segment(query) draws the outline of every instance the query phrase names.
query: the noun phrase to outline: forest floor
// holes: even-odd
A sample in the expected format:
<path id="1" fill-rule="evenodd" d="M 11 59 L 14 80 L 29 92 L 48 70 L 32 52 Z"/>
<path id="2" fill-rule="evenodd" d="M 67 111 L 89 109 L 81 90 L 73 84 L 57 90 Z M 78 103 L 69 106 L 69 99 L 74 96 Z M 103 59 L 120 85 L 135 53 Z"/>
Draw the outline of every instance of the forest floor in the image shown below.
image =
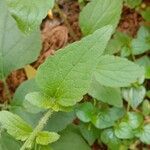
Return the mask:
<path id="1" fill-rule="evenodd" d="M 82 35 L 82 34 L 80 30 L 78 19 L 79 20 L 80 7 L 78 2 L 76 1 L 78 0 L 60 0 L 59 5 L 59 10 L 54 11 L 53 16 L 47 16 L 43 21 L 41 25 L 41 30 L 42 44 L 43 46 L 39 57 L 37 61 L 31 64 L 36 70 L 40 64 L 42 64 L 47 57 L 54 54 L 57 50 L 65 46 L 69 43 L 71 43 L 80 39 L 81 39 Z M 138 30 L 141 24 L 143 24 L 143 20 L 139 13 L 133 9 L 127 8 L 129 7 L 124 6 L 120 22 L 118 26 L 117 30 L 128 34 L 132 36 L 133 37 L 135 37 Z M 24 69 L 20 69 L 18 70 L 13 72 L 8 76 L 7 81 L 8 86 L 11 94 L 13 95 L 17 87 L 24 81 L 28 78 Z M 0 83 L 0 103 L 5 103 L 3 102 L 7 101 L 7 97 L 4 91 L 4 87 L 1 81 Z M 105 146 L 101 145 L 94 144 L 92 148 L 94 150 L 105 150 L 106 148 Z M 146 5 L 150 5 L 150 0 L 143 0 L 143 1 Z M 139 150 L 141 149 L 142 150 L 142 145 L 139 145 Z"/>

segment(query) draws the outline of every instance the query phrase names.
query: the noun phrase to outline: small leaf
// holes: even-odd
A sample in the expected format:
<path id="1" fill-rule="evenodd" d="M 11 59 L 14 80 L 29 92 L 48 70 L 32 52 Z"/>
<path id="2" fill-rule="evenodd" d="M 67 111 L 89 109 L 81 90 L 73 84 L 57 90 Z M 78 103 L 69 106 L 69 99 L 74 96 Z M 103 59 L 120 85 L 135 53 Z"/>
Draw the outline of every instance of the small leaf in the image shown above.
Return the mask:
<path id="1" fill-rule="evenodd" d="M 121 51 L 121 55 L 122 57 L 129 56 L 131 53 L 131 42 L 132 38 L 128 35 L 124 33 L 120 32 L 116 32 L 113 37 L 114 38 L 110 40 L 106 48 L 105 53 L 106 54 L 113 54 L 118 52 Z"/>
<path id="2" fill-rule="evenodd" d="M 36 80 L 38 85 L 43 93 L 49 96 L 49 100 L 53 103 L 64 106 L 72 106 L 78 102 L 83 98 L 83 95 L 87 93 L 91 82 L 91 78 L 99 59 L 103 52 L 111 35 L 112 31 L 112 30 L 111 26 L 107 26 L 105 27 L 100 29 L 93 33 L 93 34 L 86 37 L 79 41 L 72 44 L 71 44 L 63 49 L 58 51 L 55 55 L 48 58 L 45 63 L 40 66 L 37 73 Z"/>
<path id="3" fill-rule="evenodd" d="M 39 132 L 36 138 L 36 143 L 39 144 L 43 145 L 47 145 L 54 142 L 58 140 L 60 136 L 56 133 L 55 132 L 41 131 L 43 132 Z"/>
<path id="4" fill-rule="evenodd" d="M 24 67 L 26 74 L 28 79 L 31 79 L 35 77 L 36 73 L 36 69 L 35 69 L 30 65 L 28 65 Z"/>
<path id="5" fill-rule="evenodd" d="M 101 137 L 100 138 L 103 143 L 107 145 L 110 150 L 119 150 L 119 149 L 121 146 L 121 140 L 116 137 L 114 133 L 113 129 L 105 129 L 107 130 L 103 130 L 101 134 Z"/>
<path id="6" fill-rule="evenodd" d="M 12 0 L 6 0 L 6 1 L 8 5 L 9 10 L 16 21 L 19 27 L 22 31 L 26 33 L 30 33 L 39 27 L 43 19 L 47 16 L 48 12 L 48 10 L 52 8 L 54 4 L 54 0 L 46 0 L 42 1 L 38 0 Z"/>
<path id="7" fill-rule="evenodd" d="M 142 111 L 143 115 L 147 116 L 150 115 L 150 102 L 148 100 L 144 100 L 142 104 Z"/>
<path id="8" fill-rule="evenodd" d="M 133 109 L 135 109 L 141 104 L 144 99 L 146 92 L 146 91 L 145 87 L 141 86 L 138 87 L 124 88 L 122 91 L 124 99 L 130 104 Z"/>
<path id="9" fill-rule="evenodd" d="M 94 98 L 96 98 L 98 100 L 103 102 L 117 107 L 121 107 L 123 106 L 122 101 L 121 92 L 119 88 L 113 88 L 100 85 L 97 81 L 93 80 L 92 83 L 92 84 L 90 88 L 88 93 Z"/>
<path id="10" fill-rule="evenodd" d="M 50 108 L 54 110 L 55 111 L 67 111 L 71 110 L 71 107 L 64 107 L 50 100 L 48 96 L 45 94 L 43 94 L 39 92 L 34 92 L 27 94 L 25 97 L 26 100 L 33 105 L 40 108 L 45 109 L 50 109 Z"/>
<path id="11" fill-rule="evenodd" d="M 147 21 L 150 21 L 150 7 L 147 7 L 146 10 L 142 11 L 141 14 L 143 18 Z"/>
<path id="12" fill-rule="evenodd" d="M 132 127 L 134 129 L 138 128 L 143 122 L 144 121 L 143 117 L 140 113 L 134 112 L 128 112 L 124 119 L 122 120 L 127 123 L 128 123 L 128 125 Z"/>
<path id="13" fill-rule="evenodd" d="M 142 1 L 143 0 L 125 0 L 126 4 L 130 6 L 128 7 L 134 8 L 140 5 Z"/>
<path id="14" fill-rule="evenodd" d="M 90 122 L 92 118 L 95 111 L 95 109 L 93 105 L 89 102 L 85 103 L 82 104 L 78 106 L 80 107 L 77 107 L 76 112 L 77 117 L 82 121 L 85 122 Z"/>
<path id="15" fill-rule="evenodd" d="M 121 108 L 117 108 L 113 107 L 114 108 L 103 109 L 105 110 L 100 110 L 97 116 L 93 116 L 92 121 L 92 122 L 95 126 L 96 127 L 100 129 L 102 129 L 113 126 L 115 124 L 115 120 L 116 121 L 122 117 L 123 117 L 125 111 L 123 111 L 125 110 Z"/>
<path id="16" fill-rule="evenodd" d="M 4 79 L 11 71 L 22 68 L 25 65 L 29 64 L 36 60 L 41 49 L 41 43 L 40 34 L 39 30 L 37 30 L 33 33 L 30 35 L 26 36 L 22 33 L 19 30 L 14 20 L 10 15 L 7 9 L 7 7 L 4 0 L 1 0 L 0 3 L 0 47 L 0 79 Z"/>
<path id="17" fill-rule="evenodd" d="M 12 112 L 5 111 L 1 111 L 0 114 L 0 122 L 2 125 L 2 127 L 6 129 L 8 133 L 18 140 L 25 141 L 29 136 L 32 131 L 32 128 L 23 120 L 18 116 L 11 113 Z"/>
<path id="18" fill-rule="evenodd" d="M 137 131 L 136 136 L 136 137 L 140 138 L 141 141 L 146 144 L 150 144 L 150 124 L 147 124 L 145 125 L 140 129 Z"/>
<path id="19" fill-rule="evenodd" d="M 150 29 L 147 27 L 141 26 L 138 32 L 137 37 L 137 38 L 132 41 L 132 53 L 135 55 L 141 54 L 149 50 L 150 48 Z"/>
<path id="20" fill-rule="evenodd" d="M 94 127 L 94 126 L 90 124 L 91 125 L 89 128 L 89 124 L 83 124 L 83 123 L 79 125 L 79 129 L 81 133 L 84 138 L 85 140 L 86 138 L 86 141 L 90 144 L 88 145 L 93 145 L 93 144 L 99 136 L 100 134 L 99 130 Z"/>
<path id="21" fill-rule="evenodd" d="M 133 127 L 129 126 L 129 124 L 125 122 L 122 122 L 118 124 L 115 128 L 115 134 L 118 138 L 123 139 L 132 139 L 134 137 L 134 133 L 132 128 Z"/>
<path id="22" fill-rule="evenodd" d="M 102 85 L 113 87 L 121 87 L 128 86 L 132 83 L 134 82 L 140 77 L 144 74 L 144 69 L 140 67 L 132 62 L 127 60 L 128 59 L 122 58 L 121 58 L 113 56 L 105 55 L 100 58 L 95 73 L 95 77 L 96 81 L 97 81 Z"/>
<path id="23" fill-rule="evenodd" d="M 92 33 L 98 29 L 99 29 L 107 25 L 112 25 L 113 27 L 113 29 L 115 29 L 119 21 L 121 13 L 122 7 L 122 0 L 94 0 L 90 2 L 85 6 L 80 14 L 80 26 L 82 31 L 84 35 L 87 35 Z M 111 2 L 111 6 L 110 4 Z"/>
<path id="24" fill-rule="evenodd" d="M 150 79 L 150 58 L 148 56 L 144 56 L 136 60 L 136 63 L 140 65 L 145 67 L 145 77 L 146 79 Z"/>

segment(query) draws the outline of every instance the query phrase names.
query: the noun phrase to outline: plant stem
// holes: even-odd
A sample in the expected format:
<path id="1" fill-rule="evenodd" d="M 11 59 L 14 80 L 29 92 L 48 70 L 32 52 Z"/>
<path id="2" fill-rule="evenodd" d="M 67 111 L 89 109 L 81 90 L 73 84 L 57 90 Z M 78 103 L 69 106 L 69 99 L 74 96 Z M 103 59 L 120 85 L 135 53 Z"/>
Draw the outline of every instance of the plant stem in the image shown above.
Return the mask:
<path id="1" fill-rule="evenodd" d="M 8 87 L 7 83 L 5 79 L 2 80 L 2 81 L 4 85 L 4 90 L 9 100 L 11 100 L 11 96 L 10 91 Z"/>
<path id="2" fill-rule="evenodd" d="M 31 147 L 35 139 L 39 132 L 43 130 L 44 127 L 49 119 L 53 112 L 54 111 L 50 110 L 49 111 L 45 113 L 45 114 L 41 119 L 38 124 L 30 135 L 29 137 L 25 142 L 20 149 L 21 150 L 26 150 L 26 148 L 28 148 L 31 144 Z"/>
<path id="3" fill-rule="evenodd" d="M 61 18 L 64 19 L 64 23 L 65 23 L 69 30 L 69 32 L 72 38 L 76 41 L 78 40 L 78 38 L 71 27 L 68 21 L 66 16 L 59 7 L 60 6 L 56 3 L 55 2 L 55 7 L 57 10 Z"/>

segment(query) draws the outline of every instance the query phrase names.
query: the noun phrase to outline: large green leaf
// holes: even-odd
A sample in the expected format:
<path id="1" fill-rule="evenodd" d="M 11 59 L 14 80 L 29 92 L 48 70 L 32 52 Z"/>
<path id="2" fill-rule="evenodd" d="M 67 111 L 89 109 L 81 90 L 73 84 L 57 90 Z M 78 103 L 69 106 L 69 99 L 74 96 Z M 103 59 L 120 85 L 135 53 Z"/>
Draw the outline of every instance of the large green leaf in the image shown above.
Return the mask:
<path id="1" fill-rule="evenodd" d="M 116 28 L 117 25 L 119 21 L 121 13 L 122 7 L 122 0 L 93 0 L 83 8 L 82 12 L 80 14 L 80 26 L 82 31 L 84 35 L 87 35 L 94 32 L 96 30 L 110 24 L 113 26 L 113 29 Z"/>
<path id="2" fill-rule="evenodd" d="M 96 81 L 97 81 L 102 85 L 113 87 L 121 87 L 128 86 L 132 83 L 134 82 L 144 74 L 144 69 L 141 67 L 140 67 L 132 62 L 127 60 L 128 59 L 122 58 L 121 58 L 113 56 L 105 55 L 106 56 L 102 56 L 99 60 L 99 62 L 95 72 L 95 77 Z"/>
<path id="3" fill-rule="evenodd" d="M 2 127 L 6 129 L 8 133 L 18 140 L 25 141 L 29 136 L 32 131 L 32 128 L 23 120 L 18 116 L 11 113 L 12 112 L 5 111 L 1 111 L 0 114 L 0 122 L 2 125 Z"/>
<path id="4" fill-rule="evenodd" d="M 56 103 L 63 106 L 71 106 L 75 104 L 82 99 L 83 95 L 86 94 L 90 85 L 92 75 L 96 65 L 97 65 L 99 58 L 102 54 L 112 33 L 112 29 L 110 25 L 105 27 L 98 30 L 94 33 L 84 38 L 80 41 L 72 44 L 63 49 L 58 51 L 55 55 L 48 58 L 45 63 L 40 66 L 37 73 L 36 80 L 39 86 L 45 95 L 46 94 L 47 94 L 48 100 Z"/>
<path id="5" fill-rule="evenodd" d="M 0 48 L 0 79 L 3 79 L 12 71 L 20 68 L 27 64 L 28 64 L 36 60 L 37 57 L 41 48 L 40 34 L 39 31 L 36 31 L 29 36 L 26 36 L 21 33 L 17 27 L 15 22 L 11 16 L 9 15 L 6 4 L 5 4 L 4 0 L 1 0 L 0 3 Z"/>
<path id="6" fill-rule="evenodd" d="M 46 16 L 48 12 L 48 10 L 52 8 L 54 4 L 54 0 L 21 0 L 6 0 L 8 5 L 9 10 L 12 15 L 17 22 L 18 25 L 20 29 L 24 32 L 31 32 L 39 27 L 42 21 Z"/>
<path id="7" fill-rule="evenodd" d="M 138 32 L 137 37 L 137 38 L 132 41 L 132 50 L 133 54 L 137 55 L 140 54 L 141 54 L 149 50 L 150 50 L 150 28 L 142 26 L 141 26 Z"/>
<path id="8" fill-rule="evenodd" d="M 118 107 L 122 107 L 122 101 L 121 92 L 119 88 L 113 88 L 100 85 L 97 81 L 93 80 L 92 83 L 91 87 L 90 88 L 88 93 L 94 98 L 96 98 L 98 100 L 111 105 Z"/>

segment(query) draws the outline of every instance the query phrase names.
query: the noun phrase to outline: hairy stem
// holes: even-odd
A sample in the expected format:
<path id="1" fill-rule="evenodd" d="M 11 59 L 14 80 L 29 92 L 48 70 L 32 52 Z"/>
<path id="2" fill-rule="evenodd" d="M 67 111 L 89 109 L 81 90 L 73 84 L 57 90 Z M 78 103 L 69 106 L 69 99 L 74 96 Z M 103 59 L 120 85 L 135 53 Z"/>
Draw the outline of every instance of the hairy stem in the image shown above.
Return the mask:
<path id="1" fill-rule="evenodd" d="M 45 113 L 45 114 L 41 119 L 38 124 L 30 135 L 29 137 L 25 142 L 20 149 L 21 150 L 26 150 L 26 148 L 27 148 L 31 145 L 32 145 L 36 137 L 40 131 L 42 131 L 44 127 L 49 119 L 53 112 L 54 111 L 50 110 L 49 111 Z"/>
<path id="2" fill-rule="evenodd" d="M 78 38 L 71 27 L 69 23 L 65 14 L 64 15 L 64 11 L 63 13 L 61 9 L 60 9 L 58 4 L 56 3 L 55 2 L 55 7 L 59 14 L 62 19 L 64 19 L 64 23 L 65 23 L 69 30 L 69 32 L 72 38 L 76 41 L 78 40 Z"/>

